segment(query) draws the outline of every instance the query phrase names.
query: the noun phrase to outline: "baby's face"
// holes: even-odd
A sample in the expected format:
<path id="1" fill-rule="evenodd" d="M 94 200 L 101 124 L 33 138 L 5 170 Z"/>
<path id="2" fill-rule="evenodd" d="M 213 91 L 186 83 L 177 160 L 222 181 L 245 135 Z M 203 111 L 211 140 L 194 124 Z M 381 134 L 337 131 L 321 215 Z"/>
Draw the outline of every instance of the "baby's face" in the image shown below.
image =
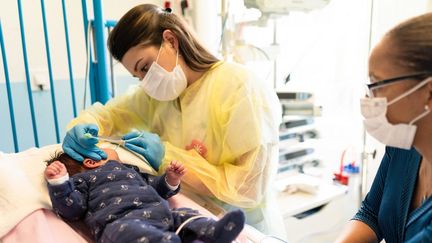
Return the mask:
<path id="1" fill-rule="evenodd" d="M 84 159 L 83 164 L 87 169 L 93 169 L 99 167 L 103 165 L 108 161 L 110 160 L 114 160 L 118 161 L 120 160 L 116 151 L 112 149 L 108 148 L 100 148 L 107 154 L 107 158 L 103 160 L 98 161 L 88 158 Z"/>

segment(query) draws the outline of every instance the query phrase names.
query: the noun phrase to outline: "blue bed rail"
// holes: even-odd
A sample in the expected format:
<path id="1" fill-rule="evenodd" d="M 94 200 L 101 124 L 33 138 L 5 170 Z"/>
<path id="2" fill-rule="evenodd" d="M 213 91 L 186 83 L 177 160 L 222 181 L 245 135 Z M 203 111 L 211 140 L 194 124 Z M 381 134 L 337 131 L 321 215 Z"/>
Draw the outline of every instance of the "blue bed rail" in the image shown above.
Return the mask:
<path id="1" fill-rule="evenodd" d="M 109 30 L 115 26 L 116 21 L 104 19 L 102 0 L 81 0 L 83 18 L 86 48 L 94 48 L 89 54 L 90 63 L 88 73 L 89 73 L 90 103 L 98 102 L 105 103 L 114 95 L 115 87 L 112 58 L 108 54 L 106 46 L 107 34 Z M 31 52 L 27 47 L 25 24 L 22 1 L 17 0 L 17 6 L 19 21 L 22 52 L 25 75 L 25 85 L 26 89 L 28 106 L 31 119 L 31 132 L 25 131 L 25 136 L 33 141 L 34 146 L 40 147 L 40 137 L 38 133 L 38 121 L 37 116 L 39 109 L 35 103 L 32 88 L 29 68 L 28 51 Z M 57 98 L 62 96 L 56 92 L 56 81 L 53 75 L 53 71 L 56 67 L 51 57 L 51 45 L 49 39 L 49 31 L 45 8 L 45 0 L 40 0 L 41 12 L 41 16 L 43 25 L 44 45 L 46 57 L 50 88 L 50 99 L 52 111 L 53 131 L 51 135 L 55 134 L 55 140 L 57 143 L 61 142 L 61 135 L 60 126 L 64 127 L 65 124 L 60 124 L 57 104 Z M 0 44 L 4 74 L 5 86 L 7 97 L 11 131 L 11 138 L 0 138 L 13 145 L 14 152 L 18 152 L 25 148 L 20 143 L 20 137 L 21 129 L 17 126 L 16 115 L 16 107 L 14 107 L 13 89 L 11 83 L 6 51 L 8 47 L 4 37 L 4 31 L 2 27 L 2 19 L 0 19 Z M 68 20 L 67 17 L 68 9 L 65 0 L 61 0 L 61 7 L 65 36 L 66 52 L 72 111 L 73 117 L 76 117 L 80 109 L 77 105 L 77 98 L 75 88 L 75 82 L 72 62 Z M 90 3 L 93 5 L 93 16 L 90 16 L 87 10 Z M 94 36 L 88 37 L 88 29 L 90 27 Z M 0 145 L 0 151 L 11 152 L 13 151 L 5 151 Z M 93 44 L 86 40 L 95 40 Z M 13 53 L 17 55 L 20 53 Z"/>
<path id="2" fill-rule="evenodd" d="M 17 151 L 19 150 L 18 143 L 16 128 L 14 111 L 10 81 L 9 75 L 9 71 L 6 54 L 5 50 L 5 46 L 2 27 L 1 20 L 0 21 L 0 46 L 2 55 L 2 59 L 4 71 L 6 87 L 7 94 L 8 100 L 8 104 L 10 116 L 10 120 L 12 129 L 13 140 L 14 146 L 14 150 Z"/>

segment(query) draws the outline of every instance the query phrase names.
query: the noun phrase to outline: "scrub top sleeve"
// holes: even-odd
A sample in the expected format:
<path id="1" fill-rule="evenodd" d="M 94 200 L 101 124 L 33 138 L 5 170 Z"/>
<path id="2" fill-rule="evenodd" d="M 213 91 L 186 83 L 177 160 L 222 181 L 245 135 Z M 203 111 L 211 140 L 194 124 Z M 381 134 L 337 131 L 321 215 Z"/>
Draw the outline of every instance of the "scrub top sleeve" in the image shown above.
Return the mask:
<path id="1" fill-rule="evenodd" d="M 428 242 L 432 242 L 432 225 L 429 225 L 426 227 L 415 235 L 415 236 L 410 239 L 409 239 L 405 242 L 410 243 L 417 243 Z"/>

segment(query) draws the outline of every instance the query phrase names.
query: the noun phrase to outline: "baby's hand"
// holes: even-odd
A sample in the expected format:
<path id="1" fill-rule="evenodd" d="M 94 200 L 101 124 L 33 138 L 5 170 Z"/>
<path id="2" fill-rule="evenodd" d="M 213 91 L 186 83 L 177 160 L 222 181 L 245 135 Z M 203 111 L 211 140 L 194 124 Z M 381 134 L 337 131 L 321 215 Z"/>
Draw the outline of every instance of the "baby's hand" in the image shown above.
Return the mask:
<path id="1" fill-rule="evenodd" d="M 61 177 L 67 174 L 67 170 L 64 164 L 58 161 L 54 161 L 54 162 L 47 166 L 44 173 L 46 179 L 56 179 Z"/>
<path id="2" fill-rule="evenodd" d="M 177 161 L 171 161 L 169 166 L 167 167 L 166 174 L 166 179 L 168 184 L 172 186 L 175 186 L 180 184 L 181 179 L 186 172 L 186 169 L 181 162 Z"/>

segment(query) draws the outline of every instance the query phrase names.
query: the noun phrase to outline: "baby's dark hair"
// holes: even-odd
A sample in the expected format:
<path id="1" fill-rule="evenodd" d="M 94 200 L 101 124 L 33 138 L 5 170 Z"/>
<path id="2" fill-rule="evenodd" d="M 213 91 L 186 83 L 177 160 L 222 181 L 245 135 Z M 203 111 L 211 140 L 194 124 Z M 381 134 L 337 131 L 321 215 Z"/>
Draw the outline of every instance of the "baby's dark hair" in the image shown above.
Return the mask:
<path id="1" fill-rule="evenodd" d="M 56 151 L 51 157 L 50 159 L 45 161 L 47 164 L 47 166 L 51 164 L 55 161 L 59 161 L 64 164 L 70 176 L 83 172 L 85 169 L 80 162 L 79 162 L 75 160 L 65 153 L 60 151 Z"/>

